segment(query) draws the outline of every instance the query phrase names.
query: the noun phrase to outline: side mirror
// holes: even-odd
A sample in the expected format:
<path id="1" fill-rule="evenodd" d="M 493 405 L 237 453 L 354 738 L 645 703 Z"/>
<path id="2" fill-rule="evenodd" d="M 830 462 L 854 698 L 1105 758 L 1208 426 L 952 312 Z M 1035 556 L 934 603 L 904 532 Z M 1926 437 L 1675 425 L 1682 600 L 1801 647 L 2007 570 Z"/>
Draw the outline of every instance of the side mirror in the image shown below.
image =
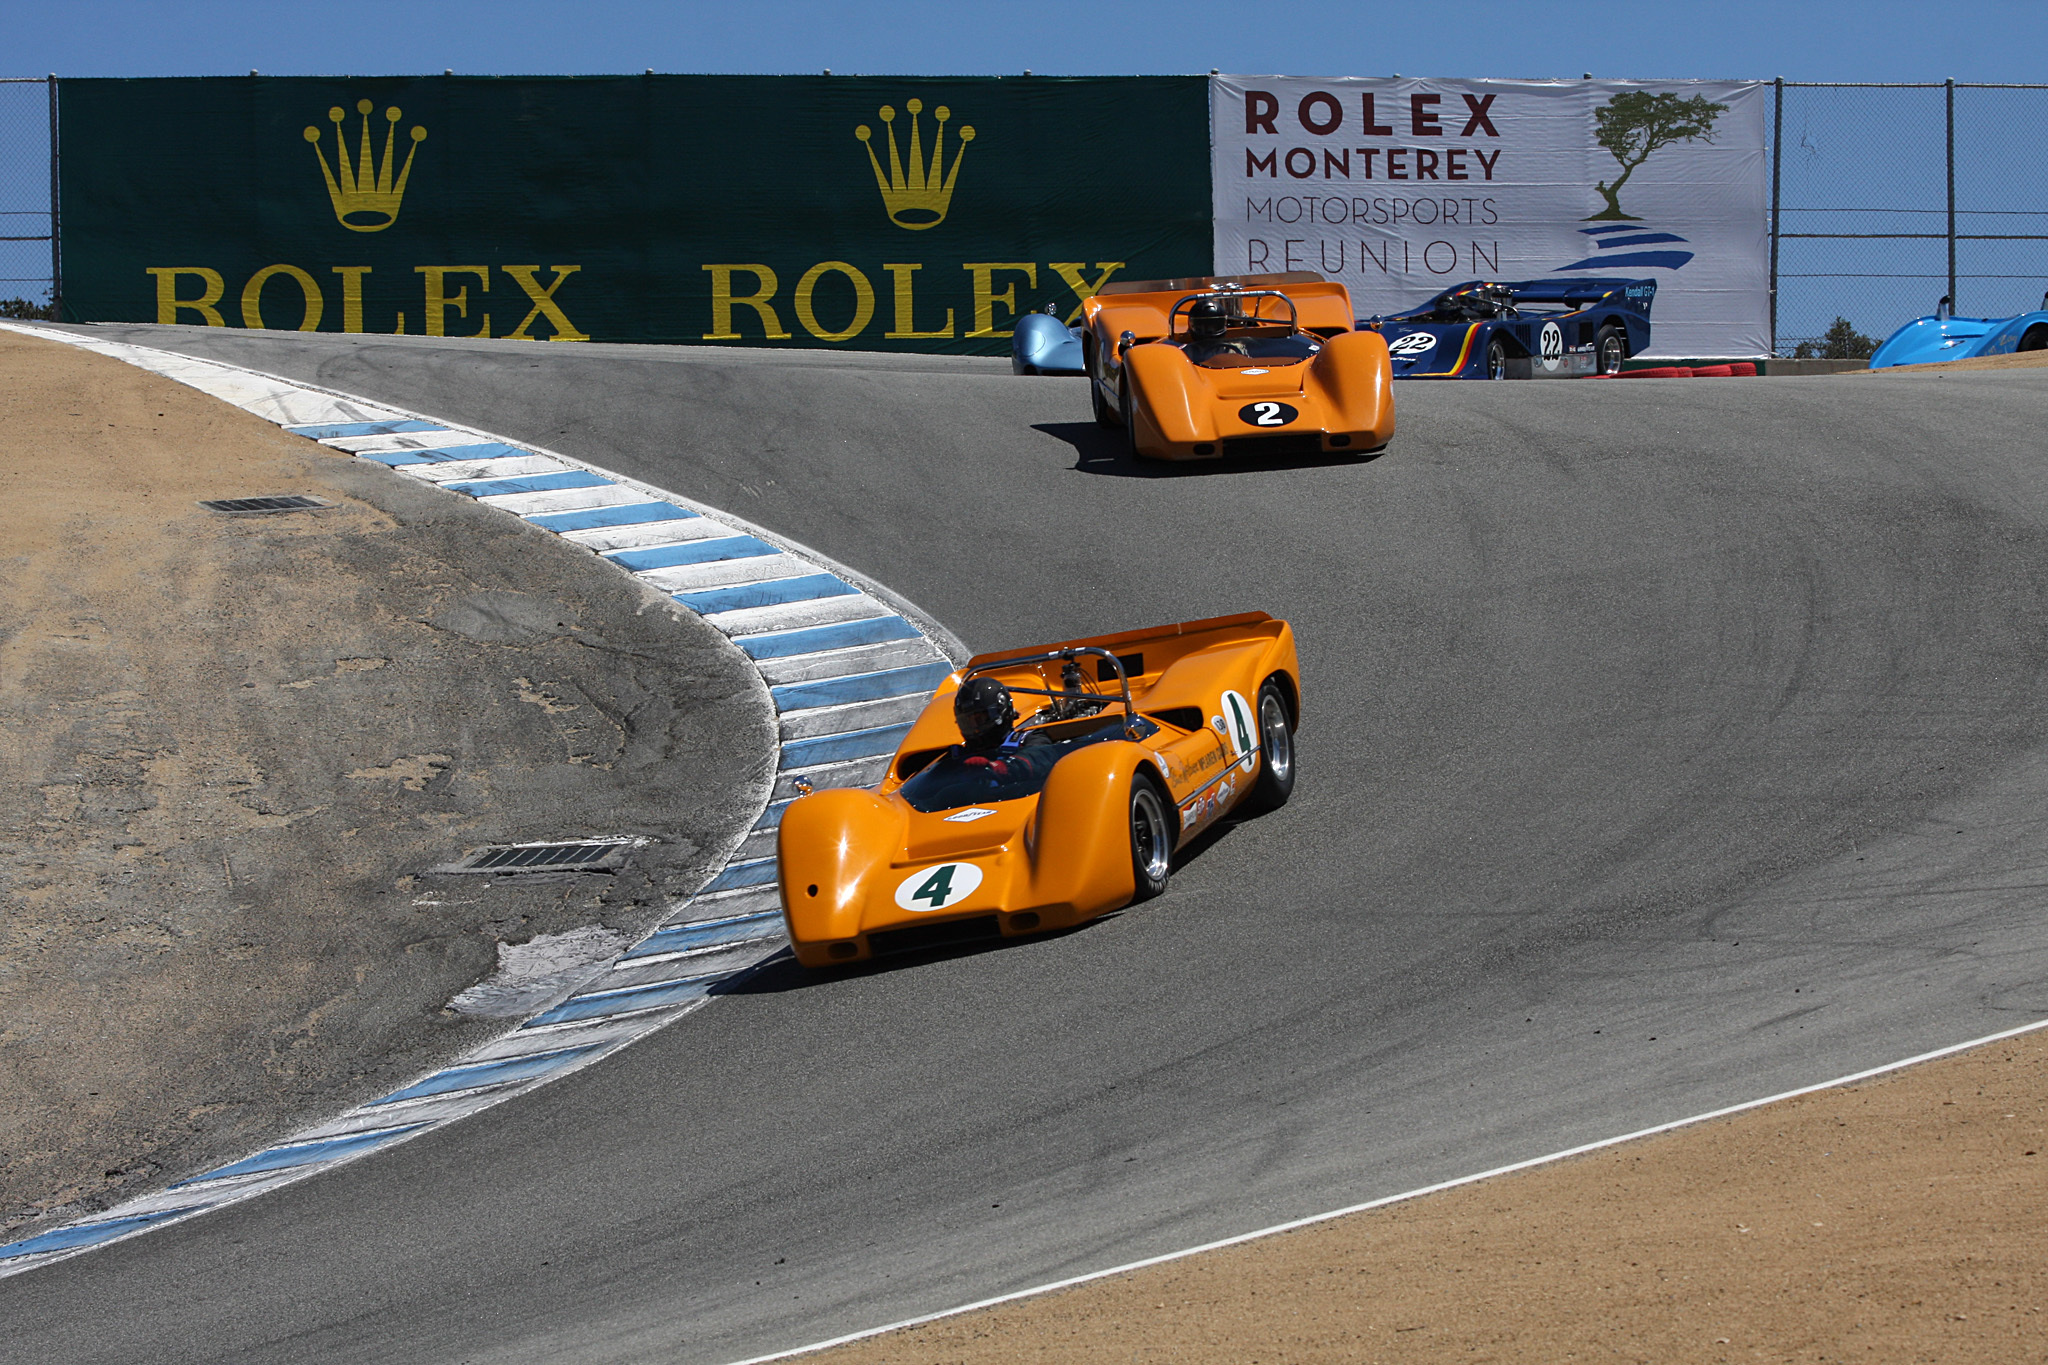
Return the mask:
<path id="1" fill-rule="evenodd" d="M 1134 332 L 1130 330 L 1124 330 L 1119 337 L 1119 351 L 1120 355 L 1134 345 L 1137 339 Z"/>
<path id="2" fill-rule="evenodd" d="M 1041 311 L 1046 315 L 1057 316 L 1059 311 L 1057 302 L 1048 302 Z"/>

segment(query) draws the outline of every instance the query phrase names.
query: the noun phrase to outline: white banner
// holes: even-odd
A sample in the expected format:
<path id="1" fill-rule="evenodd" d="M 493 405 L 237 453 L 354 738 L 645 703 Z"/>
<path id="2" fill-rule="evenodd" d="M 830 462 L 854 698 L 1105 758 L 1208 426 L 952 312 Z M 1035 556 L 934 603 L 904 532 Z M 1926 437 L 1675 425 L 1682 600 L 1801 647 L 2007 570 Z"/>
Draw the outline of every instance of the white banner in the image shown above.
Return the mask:
<path id="1" fill-rule="evenodd" d="M 1757 82 L 1530 81 L 1223 76 L 1211 78 L 1215 269 L 1220 273 L 1311 270 L 1347 284 L 1361 317 L 1411 310 L 1461 281 L 1607 277 L 1655 279 L 1650 357 L 1760 357 L 1769 351 L 1767 85 Z"/>

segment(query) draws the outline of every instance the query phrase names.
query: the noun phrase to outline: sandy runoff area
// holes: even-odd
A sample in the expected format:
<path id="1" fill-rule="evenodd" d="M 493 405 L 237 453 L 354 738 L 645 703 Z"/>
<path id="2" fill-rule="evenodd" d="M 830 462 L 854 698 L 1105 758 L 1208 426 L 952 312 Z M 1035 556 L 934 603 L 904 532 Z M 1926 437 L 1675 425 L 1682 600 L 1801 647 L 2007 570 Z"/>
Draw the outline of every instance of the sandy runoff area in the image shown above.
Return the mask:
<path id="1" fill-rule="evenodd" d="M 820 1365 L 1077 1365 L 1083 1362 L 1239 1362 L 1243 1365 L 1444 1365 L 1453 1362 L 1953 1362 L 1957 1365 L 2040 1365 L 2048 1350 L 2048 1029 L 1930 1063 L 1560 1162 L 1058 1292 L 889 1334 L 802 1358 Z"/>

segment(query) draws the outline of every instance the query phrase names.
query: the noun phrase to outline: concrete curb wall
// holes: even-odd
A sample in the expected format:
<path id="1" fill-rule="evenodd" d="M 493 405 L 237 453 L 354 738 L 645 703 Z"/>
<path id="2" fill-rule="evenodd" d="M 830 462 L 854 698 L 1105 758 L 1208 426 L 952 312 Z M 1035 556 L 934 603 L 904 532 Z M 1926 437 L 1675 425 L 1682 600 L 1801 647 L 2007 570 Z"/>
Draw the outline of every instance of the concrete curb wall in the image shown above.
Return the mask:
<path id="1" fill-rule="evenodd" d="M 15 1274 L 254 1196 L 449 1124 L 588 1065 L 703 1006 L 714 986 L 782 951 L 784 944 L 774 865 L 776 827 L 801 778 L 819 788 L 876 782 L 926 696 L 968 653 L 951 633 L 890 591 L 796 542 L 673 494 L 531 444 L 232 365 L 34 327 L 0 323 L 0 327 L 110 356 L 193 387 L 298 434 L 508 513 L 572 541 L 704 618 L 750 658 L 767 688 L 778 717 L 778 770 L 762 813 L 716 874 L 576 991 L 466 1056 L 263 1150 L 96 1215 L 0 1247 L 0 1276 Z"/>

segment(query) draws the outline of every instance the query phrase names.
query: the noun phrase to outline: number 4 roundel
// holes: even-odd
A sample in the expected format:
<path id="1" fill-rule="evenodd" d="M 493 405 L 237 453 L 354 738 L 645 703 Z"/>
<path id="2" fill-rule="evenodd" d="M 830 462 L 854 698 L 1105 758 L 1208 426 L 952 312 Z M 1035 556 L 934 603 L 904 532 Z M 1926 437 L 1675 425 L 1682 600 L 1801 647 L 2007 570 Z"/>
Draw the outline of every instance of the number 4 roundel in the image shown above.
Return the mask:
<path id="1" fill-rule="evenodd" d="M 982 883 L 984 873 L 976 864 L 956 862 L 921 869 L 906 877 L 896 889 L 895 902 L 900 908 L 917 913 L 940 910 L 964 900 Z"/>
<path id="2" fill-rule="evenodd" d="M 1251 760 L 1249 756 L 1256 747 L 1253 713 L 1242 695 L 1234 691 L 1224 691 L 1221 700 L 1221 708 L 1225 726 L 1225 735 L 1231 747 L 1234 758 L 1243 760 L 1243 765 L 1249 771 Z"/>

